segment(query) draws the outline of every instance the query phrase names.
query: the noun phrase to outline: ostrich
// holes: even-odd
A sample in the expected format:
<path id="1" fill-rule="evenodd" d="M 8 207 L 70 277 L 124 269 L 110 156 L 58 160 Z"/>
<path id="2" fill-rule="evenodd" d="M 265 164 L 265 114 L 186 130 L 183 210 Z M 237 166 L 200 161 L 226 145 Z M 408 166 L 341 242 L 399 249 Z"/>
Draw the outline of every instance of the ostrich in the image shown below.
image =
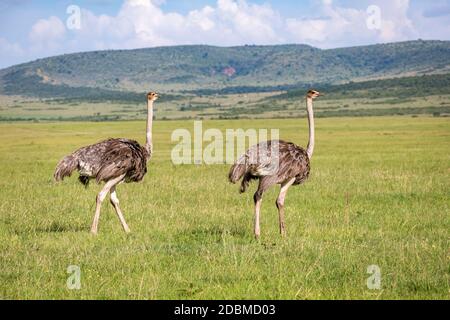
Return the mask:
<path id="1" fill-rule="evenodd" d="M 281 140 L 273 140 L 260 143 L 252 147 L 243 155 L 238 160 L 231 168 L 229 172 L 229 182 L 236 183 L 242 179 L 240 190 L 241 194 L 245 192 L 251 180 L 259 180 L 259 187 L 254 195 L 255 209 L 255 215 L 254 234 L 258 240 L 260 236 L 260 212 L 263 194 L 270 186 L 277 184 L 281 184 L 281 189 L 276 204 L 279 214 L 279 225 L 281 236 L 286 236 L 285 226 L 284 207 L 285 199 L 288 189 L 293 185 L 299 185 L 306 181 L 309 176 L 310 170 L 310 161 L 313 156 L 315 135 L 313 108 L 313 100 L 321 95 L 317 90 L 309 90 L 306 96 L 307 109 L 309 126 L 309 143 L 306 150 L 290 142 L 286 142 Z"/>
<path id="2" fill-rule="evenodd" d="M 90 180 L 95 178 L 97 183 L 106 182 L 96 199 L 96 208 L 94 218 L 91 229 L 91 233 L 96 235 L 98 231 L 98 226 L 100 215 L 101 206 L 109 191 L 110 194 L 110 201 L 115 210 L 125 232 L 129 234 L 130 230 L 119 206 L 119 201 L 116 191 L 116 186 L 122 183 L 139 182 L 143 179 L 147 171 L 147 162 L 151 159 L 153 146 L 152 139 L 153 107 L 153 103 L 160 97 L 157 93 L 151 92 L 147 94 L 147 103 L 148 107 L 147 118 L 146 144 L 143 148 L 137 141 L 125 139 L 109 139 L 80 149 L 62 159 L 57 166 L 54 175 L 55 181 L 61 181 L 66 177 L 71 175 L 76 169 L 79 173 L 79 181 L 87 187 Z"/>

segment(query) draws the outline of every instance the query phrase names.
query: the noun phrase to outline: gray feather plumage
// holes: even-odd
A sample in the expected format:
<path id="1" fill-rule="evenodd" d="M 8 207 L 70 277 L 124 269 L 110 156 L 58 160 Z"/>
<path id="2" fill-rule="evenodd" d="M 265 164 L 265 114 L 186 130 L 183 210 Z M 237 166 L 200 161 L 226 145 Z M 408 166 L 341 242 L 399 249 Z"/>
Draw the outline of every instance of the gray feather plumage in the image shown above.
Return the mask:
<path id="1" fill-rule="evenodd" d="M 142 180 L 147 171 L 147 162 L 150 156 L 144 147 L 140 146 L 137 141 L 125 139 L 110 139 L 82 148 L 67 156 L 62 159 L 57 166 L 54 175 L 55 181 L 60 181 L 67 177 L 71 176 L 74 171 L 78 171 L 80 175 L 79 181 L 86 186 L 90 179 L 96 179 L 97 183 L 104 182 L 125 174 L 125 182 L 138 182 Z"/>
<path id="2" fill-rule="evenodd" d="M 252 180 L 260 180 L 259 191 L 263 192 L 273 185 L 277 184 L 281 184 L 295 178 L 294 186 L 300 184 L 308 179 L 310 171 L 310 159 L 304 149 L 292 143 L 279 140 L 274 140 L 263 142 L 252 147 L 243 155 L 239 159 L 231 168 L 229 172 L 229 182 L 236 183 L 242 179 L 240 191 L 245 192 Z"/>

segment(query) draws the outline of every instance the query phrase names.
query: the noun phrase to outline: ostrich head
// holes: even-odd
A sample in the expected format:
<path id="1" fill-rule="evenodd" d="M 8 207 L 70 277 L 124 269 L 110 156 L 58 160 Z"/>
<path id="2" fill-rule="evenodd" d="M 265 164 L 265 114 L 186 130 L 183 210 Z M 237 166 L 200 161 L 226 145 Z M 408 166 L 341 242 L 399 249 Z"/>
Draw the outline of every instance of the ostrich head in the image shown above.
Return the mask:
<path id="1" fill-rule="evenodd" d="M 147 99 L 150 101 L 155 101 L 159 98 L 159 94 L 155 92 L 149 92 L 147 95 Z"/>
<path id="2" fill-rule="evenodd" d="M 308 91 L 307 96 L 308 98 L 315 99 L 318 97 L 324 95 L 322 94 L 318 91 L 313 89 L 312 89 Z"/>

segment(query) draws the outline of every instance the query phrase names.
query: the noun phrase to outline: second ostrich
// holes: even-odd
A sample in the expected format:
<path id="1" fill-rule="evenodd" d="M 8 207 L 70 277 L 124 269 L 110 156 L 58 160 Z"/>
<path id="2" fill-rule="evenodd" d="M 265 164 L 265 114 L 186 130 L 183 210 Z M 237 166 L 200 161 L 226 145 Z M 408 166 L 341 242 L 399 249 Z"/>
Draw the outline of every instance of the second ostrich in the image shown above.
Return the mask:
<path id="1" fill-rule="evenodd" d="M 141 182 L 147 172 L 147 162 L 151 159 L 153 146 L 152 137 L 153 109 L 153 102 L 159 98 L 157 93 L 152 92 L 147 94 L 147 121 L 146 142 L 145 146 L 141 146 L 137 141 L 126 139 L 109 139 L 80 149 L 62 159 L 57 166 L 54 175 L 55 181 L 60 181 L 69 176 L 76 170 L 79 172 L 79 181 L 86 186 L 91 179 L 96 179 L 97 183 L 106 182 L 96 199 L 96 208 L 94 218 L 91 229 L 91 234 L 97 234 L 100 215 L 101 206 L 108 193 L 110 193 L 110 199 L 125 232 L 129 234 L 130 230 L 119 206 L 119 200 L 116 193 L 116 186 L 124 182 Z"/>
<path id="2" fill-rule="evenodd" d="M 309 176 L 310 170 L 310 161 L 314 152 L 315 133 L 313 109 L 313 100 L 321 95 L 317 90 L 309 90 L 306 96 L 306 100 L 309 128 L 309 142 L 306 150 L 298 146 L 293 143 L 280 140 L 274 140 L 260 143 L 252 147 L 243 155 L 239 159 L 231 168 L 229 175 L 230 182 L 235 183 L 242 179 L 240 191 L 245 192 L 251 180 L 259 180 L 259 187 L 254 195 L 255 211 L 255 218 L 254 233 L 256 238 L 260 238 L 260 211 L 263 194 L 267 189 L 273 185 L 280 184 L 281 188 L 276 204 L 279 212 L 279 222 L 280 232 L 283 236 L 286 234 L 285 227 L 284 205 L 287 192 L 292 185 L 299 185 L 306 181 Z"/>

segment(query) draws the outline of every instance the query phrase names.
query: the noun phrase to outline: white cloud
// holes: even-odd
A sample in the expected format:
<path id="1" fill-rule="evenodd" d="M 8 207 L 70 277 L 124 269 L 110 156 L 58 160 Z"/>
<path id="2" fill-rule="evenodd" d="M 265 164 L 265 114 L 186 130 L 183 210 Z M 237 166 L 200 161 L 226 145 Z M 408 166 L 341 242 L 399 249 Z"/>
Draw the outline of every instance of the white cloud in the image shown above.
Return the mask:
<path id="1" fill-rule="evenodd" d="M 188 16 L 188 27 L 191 28 L 200 28 L 203 32 L 207 32 L 212 30 L 216 25 L 216 24 L 214 20 L 214 14 L 215 10 L 211 7 L 207 6 L 203 8 L 204 9 L 191 11 Z"/>
<path id="2" fill-rule="evenodd" d="M 42 57 L 47 55 L 51 55 L 63 53 L 64 49 L 64 43 L 66 31 L 66 28 L 63 22 L 57 17 L 53 16 L 47 19 L 40 19 L 33 25 L 29 34 L 29 39 L 30 43 L 27 47 L 27 53 L 35 56 L 36 57 Z"/>
<path id="3" fill-rule="evenodd" d="M 98 37 L 102 39 L 102 47 L 124 48 L 184 44 L 204 43 L 219 45 L 235 45 L 247 43 L 258 43 L 265 44 L 282 42 L 275 27 L 281 23 L 281 16 L 268 5 L 256 5 L 243 0 L 239 1 L 229 0 L 218 0 L 216 6 L 206 6 L 183 15 L 171 12 L 164 12 L 154 1 L 146 0 L 126 0 L 116 17 L 96 16 L 90 12 L 84 10 L 82 14 L 82 30 L 78 33 L 86 38 Z"/>
<path id="4" fill-rule="evenodd" d="M 49 43 L 62 40 L 64 37 L 66 30 L 63 22 L 57 17 L 52 16 L 48 19 L 42 19 L 37 21 L 32 27 L 29 36 L 31 42 L 41 44 L 45 43 Z"/>
<path id="5" fill-rule="evenodd" d="M 410 0 L 400 0 L 390 1 L 386 0 L 381 2 L 380 9 L 381 7 L 382 21 L 381 30 L 379 36 L 383 42 L 405 40 L 411 39 L 417 37 L 417 32 L 408 16 L 408 12 L 410 7 Z"/>
<path id="6" fill-rule="evenodd" d="M 287 19 L 286 23 L 287 29 L 296 42 L 304 42 L 321 47 L 329 47 L 342 46 L 356 44 L 366 44 L 380 42 L 390 42 L 414 39 L 418 35 L 411 21 L 408 17 L 409 4 L 409 0 L 383 0 L 377 1 L 377 5 L 380 9 L 381 19 L 380 29 L 369 29 L 367 25 L 367 19 L 370 17 L 366 10 L 341 7 L 333 4 L 332 0 L 323 0 L 324 4 L 320 12 L 321 16 L 316 18 L 298 19 Z"/>
<path id="7" fill-rule="evenodd" d="M 315 12 L 316 16 L 298 19 L 284 18 L 268 4 L 259 5 L 246 0 L 217 0 L 216 6 L 206 6 L 183 15 L 171 12 L 164 12 L 159 5 L 162 1 L 148 0 L 125 0 L 117 16 L 97 16 L 83 9 L 82 29 L 75 38 L 77 43 L 82 43 L 84 49 L 127 48 L 182 44 L 194 44 L 231 45 L 254 44 L 306 43 L 320 47 L 329 47 L 411 39 L 417 35 L 412 23 L 408 18 L 409 0 L 381 0 L 377 2 L 381 9 L 381 30 L 369 30 L 366 23 L 368 16 L 366 10 L 343 7 L 336 4 L 331 0 L 322 0 L 319 11 Z M 92 47 L 86 48 L 90 43 Z"/>

